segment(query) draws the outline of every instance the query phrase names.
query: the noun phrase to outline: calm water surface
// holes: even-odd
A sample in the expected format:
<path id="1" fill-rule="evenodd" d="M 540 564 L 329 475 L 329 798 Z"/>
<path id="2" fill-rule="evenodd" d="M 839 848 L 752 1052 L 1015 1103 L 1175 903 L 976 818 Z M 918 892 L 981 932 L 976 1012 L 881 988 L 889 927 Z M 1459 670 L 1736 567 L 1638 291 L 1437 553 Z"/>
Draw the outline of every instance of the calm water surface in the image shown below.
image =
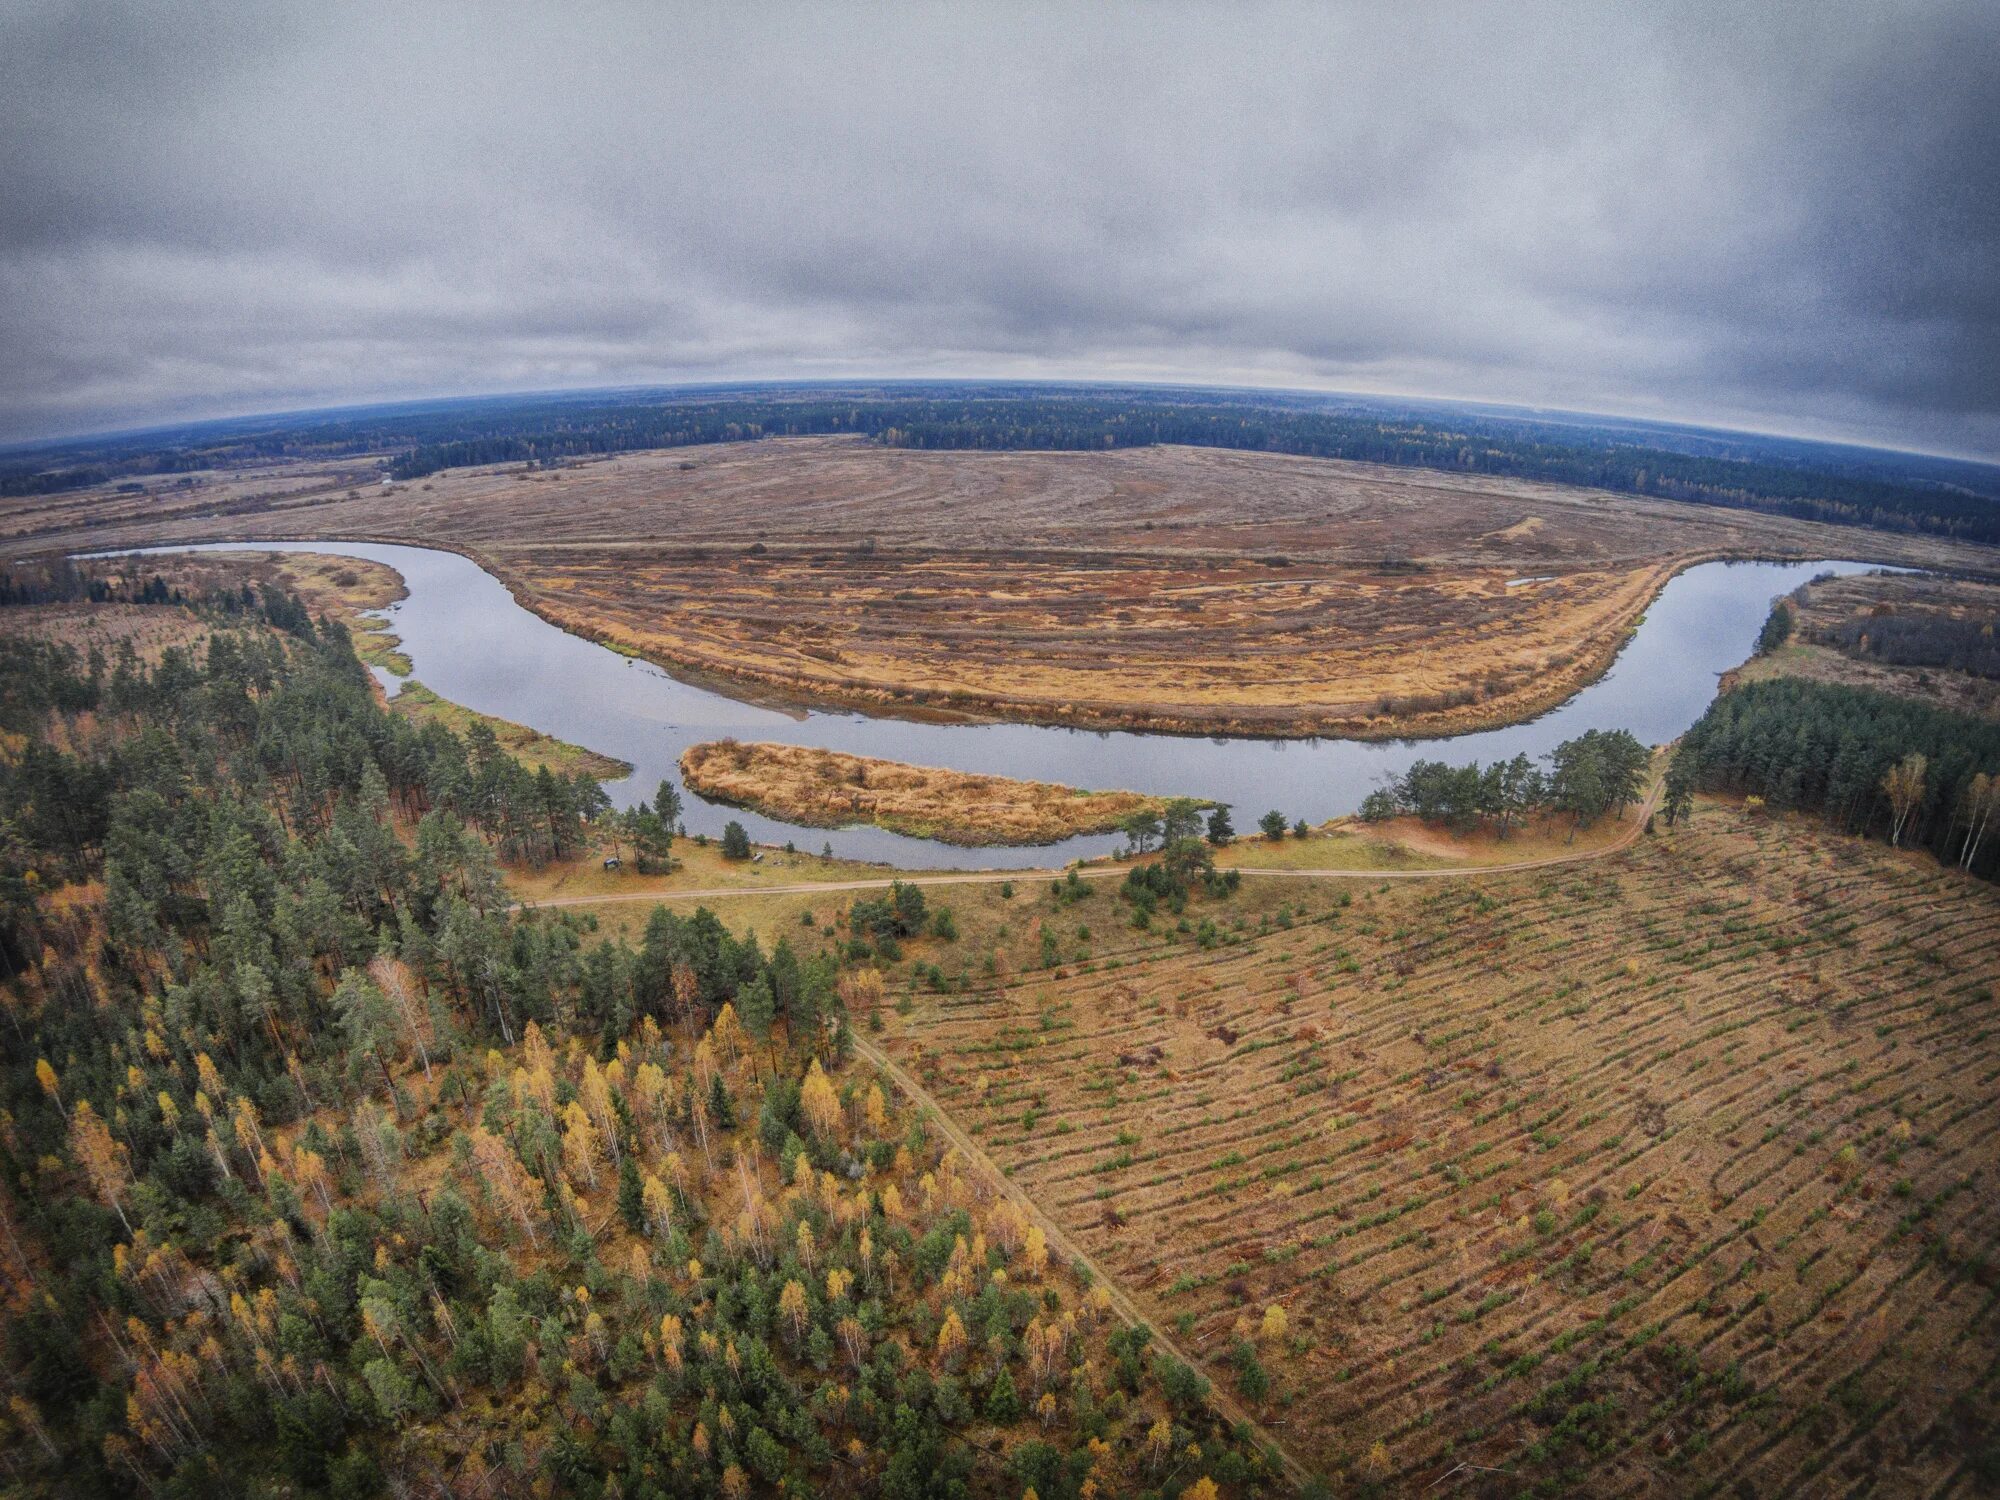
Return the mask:
<path id="1" fill-rule="evenodd" d="M 845 712 L 794 713 L 753 705 L 679 681 L 661 669 L 568 634 L 520 606 L 497 580 L 457 553 L 369 542 L 222 543 L 150 550 L 300 551 L 358 557 L 389 565 L 405 578 L 410 596 L 386 611 L 421 682 L 448 699 L 629 761 L 636 772 L 607 790 L 621 806 L 647 798 L 663 777 L 678 781 L 677 757 L 691 743 L 727 736 L 803 744 L 920 764 L 1102 788 L 1205 797 L 1232 804 L 1240 831 L 1269 808 L 1314 821 L 1353 811 L 1382 778 L 1421 758 L 1488 761 L 1524 752 L 1534 757 L 1587 729 L 1628 729 L 1646 744 L 1669 742 L 1698 718 L 1714 695 L 1717 676 L 1747 657 L 1773 598 L 1820 572 L 1867 572 L 1873 565 L 1849 562 L 1703 564 L 1670 581 L 1606 676 L 1535 720 L 1499 730 L 1444 739 L 1377 742 L 1192 737 L 1010 725 L 922 724 Z M 1123 841 L 1109 834 L 1031 848 L 965 849 L 864 827 L 828 832 L 728 809 L 689 792 L 685 820 L 689 832 L 718 835 L 729 818 L 741 820 L 755 839 L 816 851 L 829 841 L 838 855 L 915 867 L 1037 867 L 1109 851 Z"/>

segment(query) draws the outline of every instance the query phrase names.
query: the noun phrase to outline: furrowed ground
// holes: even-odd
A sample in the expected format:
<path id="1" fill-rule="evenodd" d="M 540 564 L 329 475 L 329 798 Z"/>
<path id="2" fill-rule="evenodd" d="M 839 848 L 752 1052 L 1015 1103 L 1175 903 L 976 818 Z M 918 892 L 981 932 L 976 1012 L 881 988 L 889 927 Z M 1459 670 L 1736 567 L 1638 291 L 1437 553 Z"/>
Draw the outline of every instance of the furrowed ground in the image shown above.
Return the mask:
<path id="1" fill-rule="evenodd" d="M 137 659 L 154 664 L 169 647 L 198 648 L 211 632 L 207 624 L 186 611 L 129 604 L 97 604 L 66 602 L 18 607 L 10 612 L 6 620 L 8 634 L 54 643 L 68 643 L 87 655 L 93 648 L 113 661 L 128 644 Z"/>
<path id="2" fill-rule="evenodd" d="M 1165 447 L 1103 452 L 937 452 L 885 449 L 847 438 L 801 438 L 665 450 L 544 468 L 513 465 L 451 470 L 385 489 L 349 460 L 178 475 L 125 494 L 113 488 L 0 502 L 0 552 L 18 554 L 174 540 L 327 537 L 404 541 L 465 551 L 505 581 L 522 602 L 556 624 L 733 690 L 896 713 L 1211 733 L 1385 735 L 1460 731 L 1515 721 L 1563 700 L 1602 670 L 1672 572 L 1704 557 L 1851 557 L 2000 573 L 1994 549 L 1551 484 L 1256 453 Z"/>
<path id="3" fill-rule="evenodd" d="M 1438 885 L 1355 884 L 1353 900 L 1297 924 L 1204 947 L 1127 932 L 1084 967 L 1026 974 L 906 1005 L 882 1038 L 996 1161 L 1225 1382 L 1245 1342 L 1274 1382 L 1263 1415 L 1306 1465 L 1396 1494 L 1424 1489 L 1465 1463 L 1437 1493 L 1971 1494 L 1988 1481 L 2000 1372 L 1996 1195 L 2000 900 L 1991 889 L 1879 847 L 1705 803 L 1691 828 L 1570 868 Z M 1100 934 L 1117 924 L 1108 888 L 1087 903 Z"/>

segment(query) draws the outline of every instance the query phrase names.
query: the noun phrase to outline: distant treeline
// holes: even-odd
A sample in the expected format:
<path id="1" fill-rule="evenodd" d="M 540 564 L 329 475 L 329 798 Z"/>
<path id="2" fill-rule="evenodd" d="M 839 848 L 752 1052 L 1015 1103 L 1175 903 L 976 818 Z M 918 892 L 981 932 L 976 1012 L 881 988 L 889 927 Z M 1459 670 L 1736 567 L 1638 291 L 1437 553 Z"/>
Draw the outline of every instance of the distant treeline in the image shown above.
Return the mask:
<path id="1" fill-rule="evenodd" d="M 1585 442 L 1578 431 L 1439 419 L 1401 420 L 1343 413 L 1085 401 L 1060 407 L 1044 402 L 991 403 L 975 410 L 913 414 L 882 430 L 877 440 L 915 448 L 1114 448 L 1162 443 L 1251 450 L 1552 481 L 1836 523 L 2000 541 L 2000 504 L 1941 488 L 1765 461 L 1686 454 L 1632 444 Z"/>
<path id="2" fill-rule="evenodd" d="M 170 473 L 255 459 L 389 452 L 394 475 L 408 480 L 453 467 L 499 463 L 546 463 L 639 450 L 798 435 L 854 434 L 893 448 L 1098 451 L 1166 443 L 1343 459 L 1560 482 L 1836 523 L 2000 542 L 2000 475 L 1985 465 L 1634 423 L 1541 420 L 1449 408 L 1281 393 L 1004 385 L 737 389 L 479 400 L 222 424 L 75 444 L 0 460 L 0 496 L 51 492 L 133 475 Z"/>
<path id="3" fill-rule="evenodd" d="M 730 403 L 709 409 L 670 405 L 646 411 L 570 415 L 560 424 L 495 431 L 416 447 L 396 462 L 393 472 L 404 479 L 464 465 L 532 461 L 784 435 L 860 433 L 880 445 L 910 449 L 1088 451 L 1170 444 L 1277 453 L 1553 481 L 1820 521 L 2000 542 L 2000 503 L 1940 487 L 1775 462 L 1679 453 L 1636 445 L 1593 443 L 1549 429 L 1510 430 L 1495 421 L 1466 422 L 1131 397 L 1029 396 L 1025 397 Z"/>
<path id="4" fill-rule="evenodd" d="M 2000 805 L 2000 724 L 1874 691 L 1782 678 L 1724 692 L 1681 740 L 1667 780 L 1666 814 L 1672 821 L 1685 814 L 1695 789 L 1761 796 L 1772 808 L 1819 812 L 1844 832 L 1879 833 L 1990 878 L 2000 876 L 2000 836 L 1983 837 Z"/>

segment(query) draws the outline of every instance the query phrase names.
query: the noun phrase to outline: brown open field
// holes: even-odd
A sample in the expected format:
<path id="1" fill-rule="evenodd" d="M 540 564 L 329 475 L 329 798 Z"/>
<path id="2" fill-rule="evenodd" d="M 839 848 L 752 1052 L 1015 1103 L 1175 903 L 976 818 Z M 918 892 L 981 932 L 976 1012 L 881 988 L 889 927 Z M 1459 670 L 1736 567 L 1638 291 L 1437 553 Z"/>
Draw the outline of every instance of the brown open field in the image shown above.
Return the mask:
<path id="1" fill-rule="evenodd" d="M 543 564 L 507 565 L 538 612 L 576 632 L 603 638 L 651 658 L 789 697 L 822 699 L 869 710 L 1193 732 L 1383 735 L 1399 727 L 1459 728 L 1524 715 L 1559 702 L 1599 672 L 1673 568 L 1665 562 L 1622 572 L 1580 571 L 1510 591 L 1498 571 L 1402 572 L 1367 566 L 1078 558 L 890 557 L 793 552 L 717 557 L 623 549 L 562 554 Z"/>
<path id="2" fill-rule="evenodd" d="M 1126 791 L 1088 791 L 1055 784 L 918 766 L 802 746 L 726 740 L 689 746 L 678 760 L 685 785 L 707 797 L 820 828 L 869 823 L 912 836 L 965 845 L 1053 843 L 1072 835 L 1116 830 L 1124 819 L 1141 811 L 1160 812 L 1166 800 Z"/>
<path id="3" fill-rule="evenodd" d="M 544 471 L 498 468 L 451 471 L 393 489 L 358 481 L 354 464 L 210 475 L 146 498 L 86 493 L 0 504 L 0 550 L 20 551 L 193 538 L 368 537 L 442 545 L 476 556 L 546 618 L 697 677 L 784 697 L 885 711 L 1209 732 L 1385 734 L 1461 730 L 1517 719 L 1561 700 L 1599 672 L 1670 573 L 1698 558 L 1849 556 L 2000 572 L 1993 550 L 1544 484 L 1259 454 L 1165 447 L 1102 453 L 947 453 L 879 449 L 855 440 L 813 438 L 637 454 Z"/>
<path id="4" fill-rule="evenodd" d="M 1223 868 L 1348 872 L 1492 867 L 1577 858 L 1627 842 L 1639 832 L 1654 806 L 1650 797 L 1619 814 L 1608 814 L 1589 827 L 1574 830 L 1568 817 L 1552 813 L 1532 815 L 1503 839 L 1488 825 L 1460 831 L 1407 815 L 1372 823 L 1352 815 L 1331 820 L 1301 839 L 1291 834 L 1276 842 L 1256 833 L 1247 834 L 1215 854 L 1215 862 Z"/>
<path id="5" fill-rule="evenodd" d="M 1434 1493 L 1516 1495 L 1541 1485 L 1589 1495 L 1974 1494 L 1972 1459 L 2000 1417 L 2000 1196 L 1996 1196 L 2000 894 L 1914 857 L 1704 802 L 1692 827 L 1582 865 L 1439 884 L 1354 882 L 1351 906 L 1315 887 L 1312 918 L 1221 935 L 1219 946 L 1113 931 L 1108 889 L 1086 905 L 1105 940 L 1090 965 L 1005 972 L 958 993 L 915 996 L 879 1037 L 1039 1204 L 1225 1380 L 1232 1341 L 1249 1339 L 1275 1383 L 1261 1415 L 1306 1465 L 1413 1494 L 1469 1462 Z M 1285 1309 L 1283 1333 L 1258 1332 L 1268 1307 Z"/>
<path id="6" fill-rule="evenodd" d="M 2000 630 L 2000 584 L 1967 578 L 1896 575 L 1859 575 L 1812 582 L 1788 597 L 1795 612 L 1795 634 L 1786 646 L 1750 661 L 1729 676 L 1729 684 L 1787 676 L 1872 689 L 1987 718 L 2000 718 L 2000 676 L 1953 669 L 1949 663 L 1911 664 L 1875 656 L 1847 637 L 1880 633 L 1883 621 L 1901 625 L 1942 620 L 1964 622 L 1983 635 L 1990 653 L 1994 633 Z"/>

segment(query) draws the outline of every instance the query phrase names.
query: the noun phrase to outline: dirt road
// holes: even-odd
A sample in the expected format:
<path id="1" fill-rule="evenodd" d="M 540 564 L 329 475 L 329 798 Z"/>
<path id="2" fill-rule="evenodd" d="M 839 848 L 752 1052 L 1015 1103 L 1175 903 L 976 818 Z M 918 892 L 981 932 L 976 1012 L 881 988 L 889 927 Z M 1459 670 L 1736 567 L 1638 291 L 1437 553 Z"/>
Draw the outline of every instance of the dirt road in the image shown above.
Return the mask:
<path id="1" fill-rule="evenodd" d="M 550 898 L 529 904 L 545 908 L 660 901 L 716 900 L 748 895 L 807 894 L 885 889 L 896 883 L 935 886 L 1021 882 L 1064 877 L 1070 871 L 1054 868 L 927 875 L 919 872 L 851 880 L 650 891 Z M 1662 788 L 1657 781 L 1648 793 L 1628 831 L 1611 843 L 1563 854 L 1500 864 L 1405 870 L 1361 869 L 1281 869 L 1235 866 L 1246 877 L 1311 880 L 1437 880 L 1503 875 L 1601 858 L 1629 847 L 1641 834 L 1658 801 Z M 1080 879 L 1123 879 L 1129 865 L 1079 867 L 1074 872 Z"/>

